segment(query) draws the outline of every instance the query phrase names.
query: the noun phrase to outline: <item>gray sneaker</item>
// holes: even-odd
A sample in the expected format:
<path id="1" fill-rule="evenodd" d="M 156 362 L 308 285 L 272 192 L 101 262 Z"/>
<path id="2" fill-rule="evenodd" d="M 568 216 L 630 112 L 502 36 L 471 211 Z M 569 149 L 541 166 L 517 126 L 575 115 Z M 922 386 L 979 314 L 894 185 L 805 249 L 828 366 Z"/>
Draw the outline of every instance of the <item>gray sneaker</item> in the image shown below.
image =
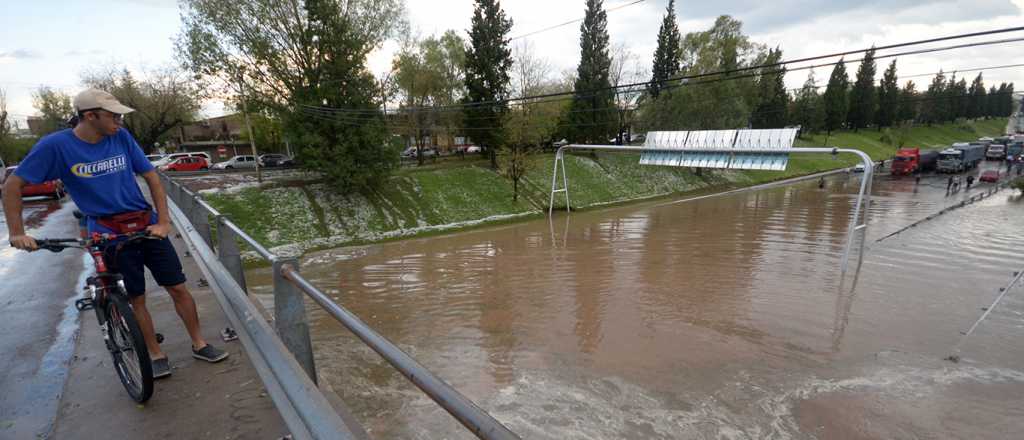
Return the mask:
<path id="1" fill-rule="evenodd" d="M 166 357 L 160 359 L 156 359 L 151 361 L 152 371 L 153 378 L 156 379 L 171 376 L 171 367 L 169 363 L 169 359 Z"/>
<path id="2" fill-rule="evenodd" d="M 198 350 L 193 349 L 193 357 L 202 360 L 212 363 L 220 362 L 228 357 L 230 353 L 215 347 L 210 344 L 209 344 Z"/>

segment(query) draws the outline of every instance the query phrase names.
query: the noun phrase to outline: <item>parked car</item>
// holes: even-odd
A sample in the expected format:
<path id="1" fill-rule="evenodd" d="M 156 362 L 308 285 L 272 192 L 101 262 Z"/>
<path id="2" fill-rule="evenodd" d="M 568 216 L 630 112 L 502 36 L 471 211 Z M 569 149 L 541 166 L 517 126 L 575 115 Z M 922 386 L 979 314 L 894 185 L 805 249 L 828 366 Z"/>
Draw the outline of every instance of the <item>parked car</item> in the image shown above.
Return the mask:
<path id="1" fill-rule="evenodd" d="M 406 158 L 417 158 L 417 147 L 409 147 L 401 153 L 401 157 Z M 423 147 L 420 153 L 424 158 L 428 158 L 437 156 L 437 151 L 430 147 Z"/>
<path id="2" fill-rule="evenodd" d="M 205 160 L 207 166 L 210 167 L 212 163 L 211 159 L 208 153 L 204 152 L 187 152 L 185 153 L 175 153 L 169 154 L 158 160 L 151 163 L 156 167 L 160 167 L 168 164 L 182 157 L 192 157 L 196 156 L 201 157 Z"/>
<path id="3" fill-rule="evenodd" d="M 982 172 L 979 178 L 980 181 L 986 182 L 990 182 L 994 183 L 999 181 L 1000 177 L 1000 172 L 997 170 L 987 170 Z"/>
<path id="4" fill-rule="evenodd" d="M 459 145 L 454 148 L 453 152 L 457 154 L 460 153 L 469 154 L 480 153 L 482 149 L 478 146 L 469 144 Z"/>
<path id="5" fill-rule="evenodd" d="M 205 159 L 198 156 L 193 156 L 189 157 L 181 157 L 166 165 L 159 167 L 163 171 L 199 171 L 208 170 L 209 168 Z"/>
<path id="6" fill-rule="evenodd" d="M 267 153 L 269 154 L 264 154 L 259 157 L 260 166 L 266 167 L 289 166 L 294 164 L 293 160 L 287 156 L 281 154 L 271 153 Z"/>
<path id="7" fill-rule="evenodd" d="M 255 156 L 250 155 L 239 155 L 231 158 L 226 161 L 218 163 L 213 165 L 212 169 L 238 169 L 255 168 L 257 164 Z"/>
<path id="8" fill-rule="evenodd" d="M 60 180 L 53 180 L 35 184 L 26 184 L 22 189 L 22 197 L 52 197 L 59 200 L 64 196 L 65 192 L 63 184 Z M 0 183 L 5 182 L 8 177 L 13 174 L 18 166 L 11 166 L 6 168 Z"/>
<path id="9" fill-rule="evenodd" d="M 151 155 L 147 155 L 146 157 L 150 163 L 153 163 L 158 161 L 164 158 L 166 156 L 162 154 L 153 154 Z"/>

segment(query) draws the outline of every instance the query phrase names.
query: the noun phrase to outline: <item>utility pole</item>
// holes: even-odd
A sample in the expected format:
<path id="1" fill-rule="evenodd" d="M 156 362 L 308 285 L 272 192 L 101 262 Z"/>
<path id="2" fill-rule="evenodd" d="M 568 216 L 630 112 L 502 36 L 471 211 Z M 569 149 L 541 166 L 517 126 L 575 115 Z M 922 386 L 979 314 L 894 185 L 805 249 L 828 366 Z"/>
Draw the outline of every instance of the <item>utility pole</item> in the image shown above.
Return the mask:
<path id="1" fill-rule="evenodd" d="M 246 125 L 253 157 L 254 157 L 258 183 L 262 183 L 262 174 L 255 140 L 247 108 L 247 102 L 245 94 L 245 83 L 243 74 L 239 70 L 239 80 L 241 100 L 244 118 Z"/>

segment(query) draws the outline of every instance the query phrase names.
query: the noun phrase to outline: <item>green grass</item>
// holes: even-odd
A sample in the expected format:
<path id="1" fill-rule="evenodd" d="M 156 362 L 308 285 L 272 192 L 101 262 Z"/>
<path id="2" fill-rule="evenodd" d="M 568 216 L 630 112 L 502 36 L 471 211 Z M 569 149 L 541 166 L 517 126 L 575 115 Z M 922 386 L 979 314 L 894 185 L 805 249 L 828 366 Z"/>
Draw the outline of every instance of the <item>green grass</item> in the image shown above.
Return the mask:
<path id="1" fill-rule="evenodd" d="M 509 221 L 538 215 L 547 208 L 551 183 L 554 154 L 535 155 L 535 166 L 522 182 L 519 201 L 512 201 L 512 183 L 490 170 L 488 161 L 479 157 L 442 160 L 423 167 L 402 168 L 378 187 L 356 194 L 341 195 L 324 183 L 312 182 L 246 189 L 237 193 L 207 195 L 206 199 L 268 248 L 298 243 L 299 251 L 438 233 L 448 230 Z M 703 190 L 735 188 L 850 166 L 860 162 L 854 155 L 793 155 L 784 172 L 704 170 L 699 177 L 688 169 L 670 167 L 640 166 L 638 154 L 604 153 L 594 156 L 587 153 L 576 153 L 565 156 L 573 209 L 584 209 Z M 911 128 L 908 146 L 936 149 L 960 141 L 1001 134 L 1005 128 L 1006 120 L 982 121 Z M 860 149 L 876 160 L 892 157 L 895 149 L 881 140 L 882 133 L 873 129 L 856 132 L 837 132 L 829 136 L 819 134 L 798 140 L 797 146 L 833 146 Z M 555 208 L 564 207 L 564 194 L 555 199 Z"/>

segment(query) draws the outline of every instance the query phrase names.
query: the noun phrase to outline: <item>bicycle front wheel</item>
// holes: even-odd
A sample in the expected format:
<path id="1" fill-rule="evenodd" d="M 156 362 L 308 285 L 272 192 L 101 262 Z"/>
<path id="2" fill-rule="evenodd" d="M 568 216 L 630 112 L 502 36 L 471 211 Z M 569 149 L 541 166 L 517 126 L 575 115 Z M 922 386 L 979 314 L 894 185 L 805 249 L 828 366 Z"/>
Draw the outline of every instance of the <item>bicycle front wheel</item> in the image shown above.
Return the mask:
<path id="1" fill-rule="evenodd" d="M 143 403 L 151 397 L 153 390 L 153 382 L 151 362 L 140 327 L 128 302 L 122 295 L 112 294 L 107 297 L 107 322 L 110 341 L 110 349 L 113 359 L 114 366 L 122 383 L 132 399 L 139 403 Z"/>

